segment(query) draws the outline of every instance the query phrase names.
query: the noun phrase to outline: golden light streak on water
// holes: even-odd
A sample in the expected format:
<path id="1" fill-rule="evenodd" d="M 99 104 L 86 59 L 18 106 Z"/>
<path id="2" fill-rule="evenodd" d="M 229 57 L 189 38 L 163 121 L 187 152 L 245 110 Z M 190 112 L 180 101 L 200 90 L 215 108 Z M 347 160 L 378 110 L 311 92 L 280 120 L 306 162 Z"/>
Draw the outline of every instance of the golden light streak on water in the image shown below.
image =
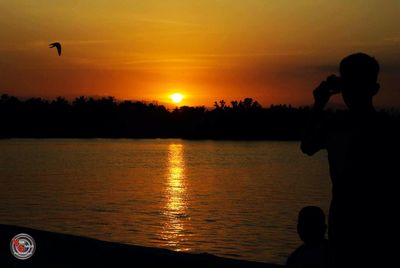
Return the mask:
<path id="1" fill-rule="evenodd" d="M 185 221 L 188 217 L 186 213 L 187 207 L 186 194 L 186 190 L 184 152 L 183 144 L 170 144 L 168 148 L 168 170 L 166 186 L 166 202 L 163 214 L 166 218 L 166 222 L 164 222 L 163 230 L 161 234 L 162 240 L 170 247 L 178 251 L 187 251 L 191 248 L 184 247 L 180 244 L 186 239 L 185 226 Z"/>

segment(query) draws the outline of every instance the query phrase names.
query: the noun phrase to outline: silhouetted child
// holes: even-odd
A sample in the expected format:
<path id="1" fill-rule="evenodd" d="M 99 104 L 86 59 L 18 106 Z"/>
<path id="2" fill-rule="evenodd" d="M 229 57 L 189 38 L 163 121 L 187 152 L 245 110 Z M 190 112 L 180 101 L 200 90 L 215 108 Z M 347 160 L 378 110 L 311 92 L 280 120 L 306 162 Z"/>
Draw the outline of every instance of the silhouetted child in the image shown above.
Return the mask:
<path id="1" fill-rule="evenodd" d="M 328 242 L 325 238 L 325 234 L 327 227 L 325 221 L 325 215 L 321 208 L 314 206 L 306 206 L 299 212 L 298 219 L 297 230 L 300 238 L 304 243 L 290 255 L 287 261 L 286 267 L 291 268 L 324 268 L 328 267 Z"/>

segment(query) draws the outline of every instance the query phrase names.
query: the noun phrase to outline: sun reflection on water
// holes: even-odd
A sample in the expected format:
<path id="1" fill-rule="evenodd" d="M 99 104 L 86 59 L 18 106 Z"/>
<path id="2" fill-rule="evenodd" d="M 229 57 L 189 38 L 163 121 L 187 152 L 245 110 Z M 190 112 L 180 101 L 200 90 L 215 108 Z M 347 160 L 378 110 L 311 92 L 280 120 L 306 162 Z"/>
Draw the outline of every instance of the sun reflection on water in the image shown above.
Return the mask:
<path id="1" fill-rule="evenodd" d="M 165 194 L 166 192 L 166 202 L 163 213 L 166 218 L 161 235 L 162 240 L 166 243 L 166 246 L 178 251 L 187 251 L 191 249 L 181 245 L 186 240 L 185 223 L 188 217 L 186 213 L 187 206 L 186 195 L 185 170 L 185 166 L 183 153 L 184 149 L 182 144 L 170 144 L 168 148 L 168 167 Z"/>

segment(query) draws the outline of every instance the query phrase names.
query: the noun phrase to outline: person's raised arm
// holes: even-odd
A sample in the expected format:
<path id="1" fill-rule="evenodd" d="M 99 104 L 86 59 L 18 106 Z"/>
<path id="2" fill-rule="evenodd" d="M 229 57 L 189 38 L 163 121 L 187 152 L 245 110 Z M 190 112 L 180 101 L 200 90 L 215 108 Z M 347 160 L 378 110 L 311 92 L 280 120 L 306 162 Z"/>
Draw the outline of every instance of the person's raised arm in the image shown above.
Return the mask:
<path id="1" fill-rule="evenodd" d="M 326 129 L 323 123 L 323 111 L 330 98 L 333 94 L 340 93 L 337 89 L 331 86 L 331 81 L 337 78 L 333 75 L 328 77 L 327 81 L 323 81 L 313 92 L 314 100 L 314 104 L 311 110 L 310 117 L 308 121 L 301 141 L 301 151 L 308 155 L 312 155 L 325 147 L 325 141 Z"/>

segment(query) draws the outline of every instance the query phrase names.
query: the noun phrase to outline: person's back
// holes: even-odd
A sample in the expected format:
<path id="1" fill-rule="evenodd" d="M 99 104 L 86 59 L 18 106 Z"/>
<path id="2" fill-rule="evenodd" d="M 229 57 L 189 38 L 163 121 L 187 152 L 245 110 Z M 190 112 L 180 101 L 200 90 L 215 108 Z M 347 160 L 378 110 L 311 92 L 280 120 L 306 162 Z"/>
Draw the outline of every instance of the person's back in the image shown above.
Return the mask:
<path id="1" fill-rule="evenodd" d="M 388 227 L 392 220 L 393 210 L 392 206 L 395 202 L 391 193 L 394 188 L 394 165 L 390 159 L 395 155 L 389 152 L 394 148 L 393 138 L 386 135 L 389 131 L 389 126 L 384 122 L 386 116 L 374 113 L 363 118 L 354 119 L 351 114 L 341 122 L 340 126 L 328 136 L 327 147 L 332 183 L 332 200 L 330 209 L 329 232 L 329 238 L 333 244 L 335 262 L 338 264 L 334 267 L 342 267 L 346 264 L 358 265 L 374 263 L 378 264 L 386 253 L 382 250 L 394 229 Z"/>
<path id="2" fill-rule="evenodd" d="M 360 266 L 383 261 L 388 259 L 388 253 L 387 240 L 394 231 L 389 225 L 393 222 L 393 215 L 396 204 L 393 191 L 395 178 L 397 157 L 399 146 L 397 134 L 398 129 L 385 114 L 376 112 L 372 104 L 372 97 L 380 90 L 377 81 L 379 66 L 376 60 L 365 54 L 357 53 L 343 59 L 340 66 L 340 82 L 333 83 L 328 81 L 324 82 L 314 91 L 315 102 L 313 117 L 302 142 L 302 151 L 310 155 L 321 149 L 327 149 L 332 185 L 332 198 L 329 216 L 329 238 L 331 245 L 334 263 L 334 267 L 344 267 L 350 265 Z M 329 121 L 324 121 L 321 115 L 322 110 L 331 95 L 340 91 L 349 111 Z M 341 87 L 338 91 L 334 86 Z"/>
<path id="3" fill-rule="evenodd" d="M 288 259 L 286 265 L 287 268 L 324 268 L 328 267 L 328 242 L 325 238 L 326 226 L 325 219 L 325 215 L 319 207 L 311 206 L 303 208 L 300 212 L 298 218 L 298 223 L 297 228 L 299 236 L 304 243 L 291 254 Z"/>

